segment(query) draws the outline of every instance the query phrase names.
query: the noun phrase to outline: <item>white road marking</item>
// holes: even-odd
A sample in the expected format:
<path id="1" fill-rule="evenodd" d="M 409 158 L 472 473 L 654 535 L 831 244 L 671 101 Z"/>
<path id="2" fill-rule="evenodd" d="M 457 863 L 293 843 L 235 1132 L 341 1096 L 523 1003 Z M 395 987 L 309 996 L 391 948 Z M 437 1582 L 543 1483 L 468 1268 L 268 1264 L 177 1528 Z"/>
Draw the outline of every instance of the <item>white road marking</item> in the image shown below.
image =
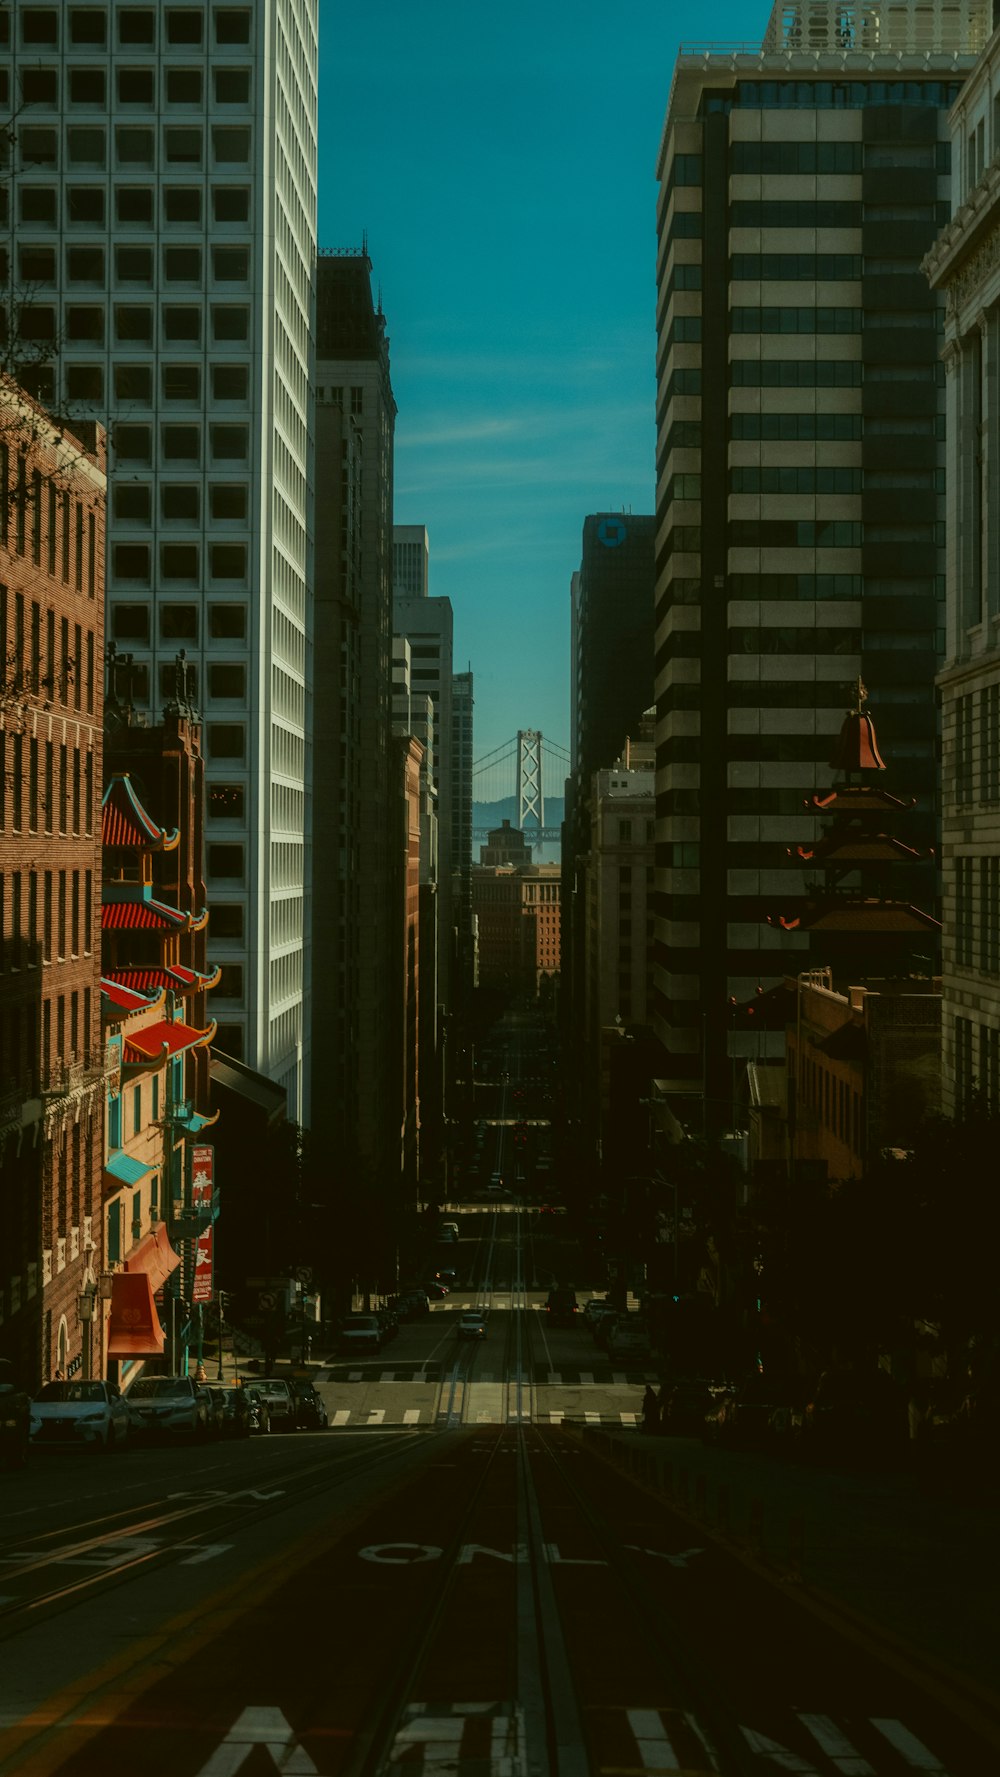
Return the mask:
<path id="1" fill-rule="evenodd" d="M 347 1379 L 350 1382 L 360 1382 L 363 1378 L 363 1372 L 359 1370 L 352 1371 L 349 1371 Z"/>
<path id="2" fill-rule="evenodd" d="M 346 1425 L 350 1417 L 350 1410 L 346 1409 L 339 1409 L 334 1412 L 332 1419 L 333 1426 L 341 1426 Z"/>
<path id="3" fill-rule="evenodd" d="M 174 1552 L 178 1553 L 186 1548 L 193 1551 L 183 1559 L 182 1564 L 187 1565 L 198 1564 L 230 1550 L 234 1546 L 230 1544 L 209 1544 L 184 1543 L 175 1545 Z"/>
<path id="4" fill-rule="evenodd" d="M 590 1372 L 586 1372 L 580 1371 L 580 1385 L 593 1385 L 594 1381 L 594 1374 Z"/>
<path id="5" fill-rule="evenodd" d="M 601 1422 L 601 1416 L 599 1412 L 593 1411 L 586 1411 L 584 1415 L 585 1422 L 588 1424 L 595 1424 L 599 1425 Z"/>
<path id="6" fill-rule="evenodd" d="M 420 1421 L 420 1409 L 408 1409 L 404 1411 L 403 1420 L 403 1424 L 414 1424 Z"/>
<path id="7" fill-rule="evenodd" d="M 645 1771 L 679 1771 L 681 1767 L 658 1711 L 645 1709 L 628 1709 L 627 1717 Z"/>
<path id="8" fill-rule="evenodd" d="M 620 1418 L 622 1425 L 627 1427 L 629 1426 L 634 1428 L 637 1424 L 637 1416 L 635 1412 L 621 1411 Z"/>
<path id="9" fill-rule="evenodd" d="M 936 1777 L 947 1777 L 947 1773 L 936 1757 L 907 1729 L 897 1720 L 889 1718 L 872 1718 L 875 1727 L 901 1755 L 911 1768 Z"/>
<path id="10" fill-rule="evenodd" d="M 552 1386 L 558 1386 L 562 1384 L 562 1373 L 549 1371 L 547 1377 L 548 1384 Z"/>
<path id="11" fill-rule="evenodd" d="M 287 1777 L 318 1777 L 318 1768 L 297 1741 L 293 1730 L 280 1710 L 272 1707 L 250 1707 L 244 1710 L 227 1735 L 198 1773 L 198 1777 L 235 1777 L 247 1762 L 256 1746 L 267 1748 L 275 1769 Z"/>
<path id="12" fill-rule="evenodd" d="M 832 1764 L 845 1777 L 876 1777 L 873 1767 L 857 1750 L 840 1729 L 828 1716 L 800 1712 L 799 1718 Z"/>
<path id="13" fill-rule="evenodd" d="M 477 1413 L 477 1423 L 495 1423 L 494 1415 L 487 1411 L 481 1410 Z"/>
<path id="14" fill-rule="evenodd" d="M 551 1425 L 559 1425 L 563 1422 L 565 1415 L 564 1410 L 556 1409 L 550 1410 L 549 1419 Z"/>
<path id="15" fill-rule="evenodd" d="M 379 1380 L 381 1382 L 393 1382 L 397 1379 L 394 1371 L 384 1371 L 380 1373 Z"/>
<path id="16" fill-rule="evenodd" d="M 367 1422 L 370 1425 L 379 1425 L 384 1422 L 386 1411 L 385 1409 L 374 1409 L 369 1412 Z"/>
<path id="17" fill-rule="evenodd" d="M 789 1773 L 794 1777 L 820 1777 L 815 1767 L 798 1754 L 790 1750 L 755 1730 L 741 1725 L 740 1730 L 752 1752 L 767 1758 L 781 1771 Z"/>
<path id="18" fill-rule="evenodd" d="M 611 1380 L 613 1385 L 618 1386 L 627 1386 L 627 1377 L 625 1373 L 613 1372 Z"/>

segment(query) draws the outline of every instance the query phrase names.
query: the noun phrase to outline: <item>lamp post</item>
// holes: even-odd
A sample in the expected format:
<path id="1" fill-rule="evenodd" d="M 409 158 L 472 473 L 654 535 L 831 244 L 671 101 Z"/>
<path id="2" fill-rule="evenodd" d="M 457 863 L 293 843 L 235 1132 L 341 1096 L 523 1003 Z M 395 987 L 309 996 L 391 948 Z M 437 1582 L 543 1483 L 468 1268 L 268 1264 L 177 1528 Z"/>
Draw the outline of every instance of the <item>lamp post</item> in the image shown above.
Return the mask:
<path id="1" fill-rule="evenodd" d="M 97 1284 L 88 1266 L 78 1297 L 78 1312 L 82 1333 L 82 1380 L 87 1381 L 91 1380 L 92 1366 L 92 1330 Z"/>

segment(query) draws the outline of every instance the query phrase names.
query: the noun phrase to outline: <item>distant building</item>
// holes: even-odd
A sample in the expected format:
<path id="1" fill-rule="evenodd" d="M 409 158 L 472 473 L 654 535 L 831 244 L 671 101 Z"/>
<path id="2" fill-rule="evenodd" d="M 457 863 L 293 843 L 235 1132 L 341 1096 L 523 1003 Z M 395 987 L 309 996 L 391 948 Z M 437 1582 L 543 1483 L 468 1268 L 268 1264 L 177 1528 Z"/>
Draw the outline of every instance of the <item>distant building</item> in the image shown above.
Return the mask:
<path id="1" fill-rule="evenodd" d="M 429 537 L 425 527 L 416 525 L 393 525 L 393 596 L 401 598 L 427 598 L 429 594 Z"/>
<path id="2" fill-rule="evenodd" d="M 453 767 L 454 722 L 453 717 L 453 610 L 448 598 L 395 595 L 391 616 L 395 635 L 405 637 L 410 646 L 412 694 L 429 696 L 434 705 L 434 743 L 430 758 L 430 769 L 436 792 L 439 819 L 438 932 L 439 942 L 438 989 L 442 1006 L 449 1008 L 456 946 L 454 888 L 454 809 L 455 787 Z"/>
<path id="3" fill-rule="evenodd" d="M 962 1115 L 976 1092 L 993 1115 L 1000 1113 L 1000 570 L 997 563 L 1000 538 L 1000 411 L 997 404 L 996 357 L 1000 341 L 1000 192 L 997 187 L 1000 147 L 1000 41 L 994 32 L 951 114 L 952 217 L 923 263 L 932 284 L 947 300 L 944 349 L 948 437 L 946 628 L 945 661 L 938 679 L 942 703 L 942 861 L 944 877 L 943 1041 L 942 1108 L 948 1115 Z"/>
<path id="4" fill-rule="evenodd" d="M 506 865 L 521 867 L 531 864 L 532 859 L 532 847 L 527 844 L 524 833 L 521 829 L 513 827 L 509 819 L 504 818 L 500 827 L 489 830 L 486 843 L 480 847 L 480 865 L 492 867 Z"/>
<path id="5" fill-rule="evenodd" d="M 652 1016 L 654 817 L 655 776 L 652 741 L 629 748 L 614 767 L 595 774 L 591 796 L 592 838 L 586 873 L 587 965 L 585 983 L 586 1020 L 589 1052 L 600 1027 L 616 1023 L 648 1025 Z"/>
<path id="6" fill-rule="evenodd" d="M 560 928 L 559 917 L 560 882 L 558 865 L 509 864 L 481 864 L 472 870 L 473 913 L 478 930 L 479 984 L 483 986 L 533 998 L 553 989 L 560 969 Z"/>

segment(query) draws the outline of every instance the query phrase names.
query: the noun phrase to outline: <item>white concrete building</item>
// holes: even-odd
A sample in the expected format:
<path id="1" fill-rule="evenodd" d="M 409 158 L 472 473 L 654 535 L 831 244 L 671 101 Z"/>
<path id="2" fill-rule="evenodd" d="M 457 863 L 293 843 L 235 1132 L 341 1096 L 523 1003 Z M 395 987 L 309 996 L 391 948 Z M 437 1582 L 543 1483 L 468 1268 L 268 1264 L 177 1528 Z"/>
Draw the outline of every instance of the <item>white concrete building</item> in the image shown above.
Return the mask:
<path id="1" fill-rule="evenodd" d="M 1000 1112 L 1000 397 L 1000 32 L 994 32 L 952 111 L 952 218 L 923 262 L 931 282 L 947 299 L 943 356 L 947 372 L 947 610 L 945 663 L 938 679 L 943 704 L 942 855 L 944 886 L 944 939 L 942 981 L 942 1109 L 949 1115 L 961 1114 L 976 1091 L 994 1114 Z"/>
<path id="2" fill-rule="evenodd" d="M 309 608 L 310 354 L 316 207 L 318 0 L 244 0 L 222 6 L 192 0 L 181 6 L 120 0 L 114 4 L 16 6 L 0 14 L 0 126 L 13 119 L 13 176 L 3 187 L 0 245 L 6 245 L 22 375 L 39 399 L 79 427 L 89 416 L 109 426 L 108 637 L 130 656 L 133 702 L 155 714 L 176 686 L 176 655 L 185 652 L 190 692 L 204 719 L 208 782 L 206 849 L 214 953 L 225 965 L 226 996 L 212 995 L 219 1045 L 286 1087 L 291 1116 L 307 1117 L 308 1014 L 306 993 Z"/>

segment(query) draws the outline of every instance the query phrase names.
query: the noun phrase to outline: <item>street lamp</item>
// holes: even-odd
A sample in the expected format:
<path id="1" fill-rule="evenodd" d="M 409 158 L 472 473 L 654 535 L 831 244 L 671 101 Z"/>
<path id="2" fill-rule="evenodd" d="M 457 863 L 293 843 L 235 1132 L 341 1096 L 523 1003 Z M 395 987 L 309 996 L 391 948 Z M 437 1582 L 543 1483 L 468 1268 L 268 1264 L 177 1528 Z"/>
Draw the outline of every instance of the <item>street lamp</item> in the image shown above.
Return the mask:
<path id="1" fill-rule="evenodd" d="M 97 1294 L 97 1284 L 88 1267 L 77 1301 L 78 1313 L 82 1331 L 82 1379 L 86 1381 L 91 1380 L 92 1356 L 92 1325 L 94 1317 L 94 1307 Z"/>

